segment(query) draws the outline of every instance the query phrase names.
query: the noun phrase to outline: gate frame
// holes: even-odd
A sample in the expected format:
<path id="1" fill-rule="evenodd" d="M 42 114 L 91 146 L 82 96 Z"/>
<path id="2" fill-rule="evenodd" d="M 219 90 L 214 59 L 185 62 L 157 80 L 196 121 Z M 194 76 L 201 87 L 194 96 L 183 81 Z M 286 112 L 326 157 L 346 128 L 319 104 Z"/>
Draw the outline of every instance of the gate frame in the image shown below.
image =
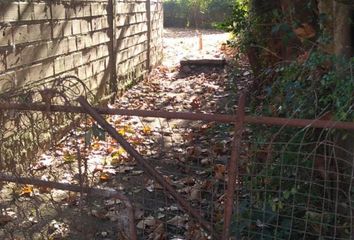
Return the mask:
<path id="1" fill-rule="evenodd" d="M 230 228 L 233 211 L 233 205 L 239 166 L 238 163 L 243 130 L 245 124 L 258 124 L 277 126 L 318 128 L 325 129 L 331 129 L 354 130 L 354 122 L 345 122 L 328 120 L 312 119 L 293 119 L 273 117 L 255 116 L 250 116 L 245 114 L 245 105 L 247 93 L 240 93 L 239 104 L 236 115 L 220 114 L 211 114 L 184 112 L 156 111 L 123 109 L 115 109 L 100 107 L 93 107 L 89 105 L 84 97 L 79 97 L 78 100 L 82 107 L 74 106 L 50 105 L 49 108 L 50 112 L 79 113 L 88 113 L 96 119 L 117 141 L 121 143 L 123 148 L 129 153 L 133 155 L 143 168 L 148 170 L 149 175 L 157 177 L 160 174 L 148 165 L 144 164 L 144 160 L 141 155 L 132 148 L 129 143 L 116 132 L 104 119 L 100 114 L 105 115 L 119 115 L 173 119 L 227 123 L 235 124 L 234 137 L 232 144 L 231 157 L 226 169 L 229 175 L 226 193 L 226 198 L 224 210 L 224 224 L 221 239 L 226 240 L 230 239 Z M 134 212 L 130 200 L 119 192 L 114 193 L 107 190 L 91 188 L 85 188 L 75 185 L 63 184 L 56 182 L 43 181 L 32 178 L 28 178 L 14 177 L 0 174 L 0 181 L 5 181 L 49 187 L 72 191 L 83 191 L 89 194 L 112 197 L 120 199 L 124 202 L 130 211 L 129 215 L 134 217 Z M 183 209 L 192 214 L 192 216 L 198 219 L 201 226 L 209 231 L 212 229 L 209 223 L 202 219 L 199 213 L 193 211 L 188 204 L 168 183 L 166 184 L 164 179 L 154 178 L 172 194 Z M 5 103 L 0 105 L 0 110 L 37 111 L 44 112 L 48 112 L 48 105 L 42 104 L 23 104 Z M 134 219 L 130 228 L 132 239 L 137 240 Z"/>

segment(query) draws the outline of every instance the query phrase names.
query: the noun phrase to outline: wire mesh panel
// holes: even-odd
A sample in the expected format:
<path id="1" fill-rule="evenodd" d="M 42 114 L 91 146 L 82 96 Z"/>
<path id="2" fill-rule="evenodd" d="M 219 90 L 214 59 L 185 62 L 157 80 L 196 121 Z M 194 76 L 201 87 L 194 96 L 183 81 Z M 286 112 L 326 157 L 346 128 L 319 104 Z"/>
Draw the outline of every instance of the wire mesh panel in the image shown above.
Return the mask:
<path id="1" fill-rule="evenodd" d="M 61 112 L 55 112 L 50 108 L 54 104 L 66 107 L 76 106 L 76 96 L 83 95 L 92 98 L 90 94 L 80 80 L 74 77 L 63 77 L 50 82 L 42 82 L 5 92 L 0 95 L 0 102 L 3 108 L 0 112 L 0 179 L 4 182 L 0 182 L 0 239 L 89 239 L 123 235 L 129 231 L 128 221 L 130 217 L 125 203 L 112 197 L 113 191 L 99 191 L 89 187 L 96 186 L 98 181 L 87 174 L 94 168 L 88 169 L 89 149 L 95 147 L 87 140 L 92 130 L 92 123 L 88 116 L 79 113 Z M 97 221 L 97 216 L 106 216 L 102 214 L 107 208 L 119 212 L 121 217 L 113 221 Z M 34 106 L 41 106 L 40 111 L 30 108 Z M 11 104 L 17 106 L 12 109 Z M 94 193 L 86 197 L 89 192 Z M 26 112 L 20 109 L 27 108 Z"/>
<path id="2" fill-rule="evenodd" d="M 222 122 L 236 122 L 237 130 L 233 124 L 185 120 L 163 119 L 156 117 L 145 118 L 134 116 L 148 114 L 137 111 L 125 112 L 131 116 L 115 115 L 107 109 L 103 111 L 112 114 L 104 119 L 88 103 L 78 100 L 82 108 L 75 108 L 67 103 L 67 96 L 55 91 L 49 96 L 43 93 L 49 88 L 42 88 L 22 94 L 7 95 L 11 101 L 19 102 L 23 96 L 29 96 L 28 101 L 35 104 L 17 104 L 15 109 L 27 109 L 15 111 L 8 107 L 1 111 L 1 166 L 4 172 L 18 177 L 18 181 L 12 180 L 1 185 L 0 222 L 1 226 L 0 237 L 6 239 L 40 239 L 45 238 L 90 239 L 104 239 L 109 238 L 132 239 L 131 224 L 134 217 L 139 239 L 218 239 L 222 233 L 227 239 L 228 231 L 236 239 L 348 239 L 353 237 L 354 180 L 352 133 L 336 131 L 329 128 L 314 128 L 310 126 L 300 130 L 285 126 L 279 127 L 266 127 L 261 125 L 259 119 L 241 116 L 245 105 L 240 103 L 238 117 L 196 114 L 178 115 L 185 119 L 200 119 L 216 117 Z M 52 182 L 53 190 L 38 184 L 17 185 L 26 181 L 20 181 L 19 174 Z M 259 123 L 245 130 L 245 135 L 232 143 L 232 136 L 241 136 L 243 120 L 255 123 Z M 233 184 L 236 183 L 235 205 L 230 229 L 225 222 L 229 221 L 227 214 L 232 212 Z M 68 123 L 72 130 L 63 138 L 58 127 L 63 123 Z M 53 100 L 69 109 L 51 110 Z M 114 199 L 107 191 L 120 191 L 120 197 Z M 99 198 L 87 195 L 94 186 Z M 123 196 L 129 196 L 134 205 L 135 214 L 131 213 L 130 200 Z M 75 184 L 76 188 L 62 187 L 64 183 Z M 41 103 L 40 111 L 29 111 L 31 107 L 37 107 Z M 343 128 L 348 128 L 348 123 L 337 123 Z M 1 173 L 0 178 L 5 182 L 9 181 Z M 74 190 L 74 194 L 57 189 Z M 326 126 L 330 123 L 320 122 L 319 126 Z M 230 152 L 239 147 L 240 153 Z M 230 169 L 237 161 L 237 169 Z M 84 109 L 90 114 L 80 114 Z M 2 96 L 2 101 L 6 104 L 6 97 Z M 150 116 L 159 114 L 149 111 Z M 279 122 L 287 120 L 275 119 Z"/>
<path id="3" fill-rule="evenodd" d="M 252 137 L 243 142 L 244 152 L 242 158 L 239 183 L 237 191 L 238 195 L 232 230 L 234 236 L 238 239 L 347 239 L 353 238 L 354 204 L 354 196 L 353 181 L 354 177 L 353 156 L 353 148 L 346 148 L 342 136 L 352 139 L 349 132 L 345 133 L 327 129 L 323 130 L 307 128 L 299 130 L 287 127 L 275 128 L 258 126 L 253 129 Z"/>
<path id="4" fill-rule="evenodd" d="M 88 116 L 83 115 L 52 112 L 48 103 L 48 111 L 15 111 L 17 120 L 20 114 L 31 117 L 36 116 L 36 120 L 29 123 L 32 128 L 39 129 L 29 137 L 38 136 L 33 143 L 37 145 L 38 149 L 31 148 L 30 142 L 20 141 L 24 149 L 32 149 L 30 161 L 27 154 L 23 159 L 23 165 L 19 160 L 21 156 L 2 155 L 1 162 L 5 164 L 7 160 L 16 167 L 3 167 L 9 173 L 15 176 L 29 176 L 38 179 L 74 184 L 83 188 L 96 186 L 106 189 L 115 189 L 123 192 L 134 201 L 136 225 L 140 239 L 172 239 L 176 238 L 189 239 L 207 239 L 219 234 L 222 226 L 223 204 L 225 198 L 224 191 L 226 176 L 226 164 L 230 150 L 230 142 L 229 131 L 232 126 L 225 124 L 205 123 L 197 121 L 171 120 L 118 116 L 107 117 L 109 122 L 145 159 L 177 192 L 179 196 L 191 206 L 191 210 L 181 209 L 179 201 L 172 197 L 170 192 L 150 175 L 111 137 Z M 7 183 L 2 185 L 1 194 L 1 208 L 0 224 L 4 226 L 0 234 L 2 238 L 34 239 L 49 238 L 101 239 L 108 236 L 131 240 L 131 236 L 127 229 L 127 214 L 124 203 L 107 198 L 98 198 L 86 197 L 84 191 L 72 194 L 67 191 L 52 189 L 31 184 L 23 185 Z M 72 121 L 70 133 L 63 138 L 57 131 L 60 120 Z M 13 128 L 1 128 L 3 132 L 11 132 L 13 138 L 21 131 L 31 133 L 31 128 L 27 128 L 22 122 Z M 11 148 L 2 140 L 2 147 L 19 155 L 18 148 Z M 200 221 L 207 222 L 213 227 L 207 230 L 201 226 Z M 5 122 L 9 113 L 15 110 L 2 110 Z M 40 134 L 48 134 L 48 141 L 44 141 Z M 47 103 L 40 97 L 38 103 Z M 37 102 L 31 102 L 30 106 L 36 106 Z M 87 226 L 91 226 L 88 231 L 84 231 Z M 42 120 L 45 127 L 40 128 Z M 58 121 L 50 122 L 57 117 Z"/>
<path id="5" fill-rule="evenodd" d="M 34 154 L 41 149 L 45 149 L 54 143 L 59 141 L 70 128 L 72 128 L 78 115 L 70 113 L 66 114 L 62 113 L 54 113 L 50 111 L 50 105 L 55 104 L 66 105 L 75 104 L 74 99 L 79 95 L 83 95 L 90 97 L 85 85 L 76 77 L 67 77 L 59 78 L 50 82 L 40 82 L 29 85 L 26 85 L 21 88 L 9 90 L 0 94 L 0 103 L 3 105 L 11 103 L 26 105 L 36 103 L 45 104 L 47 107 L 46 111 L 39 112 L 29 111 L 21 111 L 13 109 L 0 111 L 0 122 L 1 126 L 0 131 L 0 153 L 0 166 L 3 171 L 9 171 L 15 174 L 27 172 L 34 160 Z"/>
<path id="6" fill-rule="evenodd" d="M 141 168 L 118 144 L 112 144 L 109 150 L 111 152 L 106 160 L 110 164 L 105 166 L 111 169 L 108 178 L 107 185 L 113 187 L 118 185 L 130 196 L 136 207 L 137 226 L 140 239 L 189 239 L 193 238 L 204 239 L 219 235 L 222 227 L 222 223 L 226 167 L 230 152 L 230 143 L 231 139 L 227 130 L 232 129 L 230 125 L 223 125 L 212 123 L 207 124 L 198 121 L 172 120 L 166 120 L 154 118 L 122 117 L 114 116 L 108 119 L 111 125 L 131 143 L 151 166 L 155 168 L 164 178 L 199 214 L 201 219 L 208 221 L 214 227 L 211 232 L 206 232 L 195 217 L 187 210 L 180 207 L 178 200 L 174 199 L 166 188 L 155 181 L 153 176 L 146 175 L 145 168 Z M 106 141 L 111 142 L 109 136 Z"/>

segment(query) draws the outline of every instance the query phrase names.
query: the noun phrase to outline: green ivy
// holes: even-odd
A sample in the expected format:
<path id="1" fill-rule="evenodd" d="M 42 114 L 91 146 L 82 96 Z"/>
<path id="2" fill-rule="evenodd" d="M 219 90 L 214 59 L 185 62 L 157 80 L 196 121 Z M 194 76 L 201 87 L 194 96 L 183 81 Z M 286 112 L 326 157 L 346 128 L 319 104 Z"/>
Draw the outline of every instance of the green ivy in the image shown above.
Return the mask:
<path id="1" fill-rule="evenodd" d="M 352 121 L 354 116 L 352 110 L 352 106 L 354 102 L 354 77 L 353 72 L 354 62 L 354 58 L 347 60 L 318 51 L 312 51 L 305 62 L 294 61 L 287 65 L 276 66 L 269 75 L 272 79 L 271 84 L 265 86 L 264 91 L 266 102 L 268 108 L 262 109 L 262 113 L 285 117 L 310 118 L 318 118 L 325 113 L 330 114 L 333 119 L 345 121 Z M 273 109 L 270 112 L 269 108 Z"/>

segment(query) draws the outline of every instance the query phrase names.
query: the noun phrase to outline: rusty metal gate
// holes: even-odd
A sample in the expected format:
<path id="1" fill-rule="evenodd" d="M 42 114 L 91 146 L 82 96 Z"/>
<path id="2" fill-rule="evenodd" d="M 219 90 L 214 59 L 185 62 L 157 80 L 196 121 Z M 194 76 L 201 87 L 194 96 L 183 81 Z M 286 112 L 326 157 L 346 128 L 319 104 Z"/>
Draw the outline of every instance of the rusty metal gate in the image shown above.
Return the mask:
<path id="1" fill-rule="evenodd" d="M 171 239 L 182 234 L 180 228 L 187 232 L 186 239 L 297 239 L 347 239 L 353 236 L 354 194 L 353 179 L 354 175 L 353 154 L 329 137 L 329 132 L 337 129 L 354 130 L 354 123 L 316 120 L 287 119 L 245 115 L 245 95 L 240 96 L 236 115 L 227 115 L 117 109 L 90 106 L 87 100 L 91 99 L 78 79 L 68 78 L 71 94 L 67 94 L 68 88 L 60 90 L 61 85 L 54 81 L 52 85 L 44 86 L 2 96 L 0 109 L 2 126 L 1 131 L 1 181 L 26 184 L 18 195 L 37 199 L 27 188 L 32 184 L 45 193 L 49 187 L 81 193 L 77 207 L 85 208 L 84 193 L 121 200 L 128 210 L 126 217 L 130 220 L 119 227 L 129 229 L 121 238 L 132 239 Z M 188 121 L 225 124 L 220 132 L 232 130 L 232 141 L 216 151 L 231 155 L 222 161 L 199 150 L 183 145 L 179 153 L 191 151 L 189 160 L 179 160 L 168 164 L 160 160 L 167 157 L 168 153 L 151 154 L 145 157 L 138 151 L 143 152 L 141 139 L 132 138 L 128 142 L 124 136 L 129 129 L 115 127 L 116 122 L 108 122 L 102 115 L 173 119 L 180 119 Z M 110 189 L 116 185 L 104 183 L 102 188 L 93 187 L 98 183 L 87 176 L 100 171 L 99 181 L 105 182 L 111 172 L 96 166 L 90 173 L 85 153 L 80 147 L 86 144 L 87 131 L 93 134 L 95 130 L 98 138 L 105 131 L 112 137 L 112 146 L 119 146 L 113 154 L 122 155 L 123 150 L 127 153 L 124 158 L 134 157 L 129 166 L 120 166 L 122 175 L 115 181 L 130 182 L 129 190 Z M 37 152 L 44 146 L 54 149 L 65 135 L 67 128 L 59 129 L 62 124 L 81 131 L 70 132 L 70 149 L 56 157 L 72 168 L 72 163 L 77 163 L 75 185 L 63 183 L 61 176 L 54 176 L 50 179 L 39 179 L 42 173 L 38 171 L 43 168 L 50 172 L 51 168 L 36 160 L 31 152 Z M 266 131 L 273 127 L 274 133 L 261 139 L 254 139 L 248 132 L 250 125 L 258 127 L 254 131 Z M 39 224 L 36 220 L 29 225 L 26 231 L 34 231 Z M 170 132 L 163 131 L 156 133 L 164 137 L 170 135 L 174 128 L 170 127 Z M 29 215 L 23 211 L 28 220 L 43 214 L 39 212 Z M 140 184 L 148 187 L 142 192 L 132 186 Z M 312 135 L 315 131 L 318 138 L 308 142 L 307 135 Z M 134 174 L 124 177 L 125 169 L 133 169 Z M 286 132 L 290 128 L 300 128 L 296 134 Z M 8 216 L 5 203 L 2 207 L 2 216 Z M 11 223 L 11 219 L 2 218 L 1 224 Z M 209 136 L 201 124 L 202 133 Z M 143 128 L 143 132 L 151 132 L 150 128 Z M 138 214 L 142 207 L 144 217 Z M 9 150 L 10 142 L 16 146 Z M 124 213 L 123 208 L 113 210 Z M 45 132 L 49 132 L 50 137 L 46 138 Z M 95 216 L 101 214 L 90 211 Z M 175 236 L 167 234 L 170 230 Z M 172 168 L 175 164 L 181 168 Z M 36 145 L 28 147 L 31 143 Z"/>

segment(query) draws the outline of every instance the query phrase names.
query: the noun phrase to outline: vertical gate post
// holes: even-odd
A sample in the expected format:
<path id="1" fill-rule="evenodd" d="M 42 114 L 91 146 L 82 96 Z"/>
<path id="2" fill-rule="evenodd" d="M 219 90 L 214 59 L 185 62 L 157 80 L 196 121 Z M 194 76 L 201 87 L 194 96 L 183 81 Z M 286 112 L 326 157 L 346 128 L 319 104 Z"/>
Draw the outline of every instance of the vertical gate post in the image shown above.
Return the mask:
<path id="1" fill-rule="evenodd" d="M 227 185 L 226 196 L 226 200 L 224 210 L 224 223 L 222 237 L 223 240 L 229 240 L 230 227 L 232 218 L 234 202 L 234 198 L 236 186 L 236 181 L 238 181 L 239 173 L 239 167 L 240 147 L 242 140 L 242 135 L 244 127 L 245 109 L 245 95 L 246 94 L 242 93 L 239 99 L 237 113 L 236 111 L 235 127 L 232 145 L 231 155 L 230 160 L 227 165 L 228 180 Z M 235 197 L 238 198 L 238 196 Z"/>

